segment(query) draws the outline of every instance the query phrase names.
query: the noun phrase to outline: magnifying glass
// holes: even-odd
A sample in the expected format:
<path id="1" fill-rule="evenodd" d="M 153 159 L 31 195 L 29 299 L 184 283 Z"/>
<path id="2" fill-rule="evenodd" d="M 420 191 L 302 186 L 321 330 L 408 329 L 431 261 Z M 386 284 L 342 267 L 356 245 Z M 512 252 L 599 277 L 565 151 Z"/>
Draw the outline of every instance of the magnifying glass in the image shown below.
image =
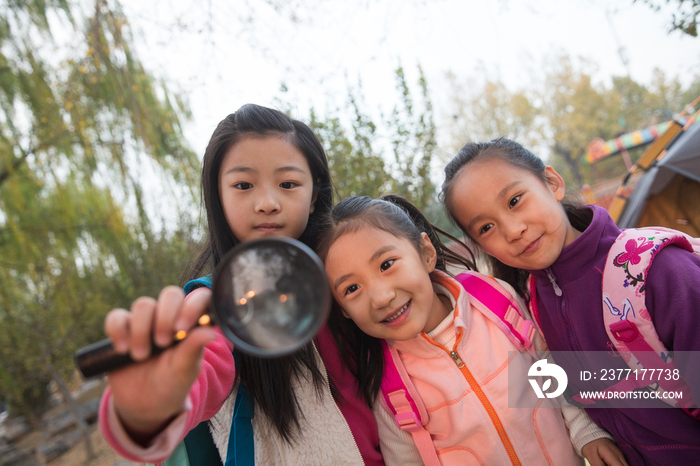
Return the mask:
<path id="1" fill-rule="evenodd" d="M 214 272 L 212 280 L 212 299 L 210 311 L 199 319 L 199 325 L 217 324 L 226 337 L 241 351 L 259 357 L 277 357 L 292 353 L 310 341 L 326 321 L 330 312 L 331 296 L 323 264 L 316 254 L 307 246 L 296 240 L 284 237 L 271 237 L 240 243 L 224 257 Z M 106 339 L 80 349 L 75 355 L 76 365 L 86 379 L 135 363 L 129 355 L 115 352 L 110 340 Z M 186 338 L 186 332 L 180 332 L 174 338 L 173 345 Z M 166 349 L 152 344 L 152 355 L 158 354 Z"/>

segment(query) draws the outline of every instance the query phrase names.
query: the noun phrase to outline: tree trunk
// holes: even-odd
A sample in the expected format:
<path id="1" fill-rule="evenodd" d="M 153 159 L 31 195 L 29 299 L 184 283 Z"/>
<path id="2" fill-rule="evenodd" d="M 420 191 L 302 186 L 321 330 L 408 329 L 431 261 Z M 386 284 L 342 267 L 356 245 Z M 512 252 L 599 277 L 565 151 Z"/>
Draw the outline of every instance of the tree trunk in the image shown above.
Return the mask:
<path id="1" fill-rule="evenodd" d="M 583 185 L 583 177 L 581 173 L 578 160 L 574 160 L 570 150 L 565 148 L 559 144 L 555 144 L 554 150 L 561 156 L 570 168 L 573 176 L 577 184 L 577 188 L 581 189 Z"/>

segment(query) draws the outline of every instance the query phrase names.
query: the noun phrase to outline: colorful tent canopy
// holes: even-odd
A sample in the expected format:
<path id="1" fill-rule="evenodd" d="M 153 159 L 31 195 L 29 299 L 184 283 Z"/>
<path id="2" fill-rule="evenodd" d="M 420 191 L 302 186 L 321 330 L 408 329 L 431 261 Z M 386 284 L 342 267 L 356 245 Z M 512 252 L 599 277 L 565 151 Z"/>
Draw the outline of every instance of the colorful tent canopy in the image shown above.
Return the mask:
<path id="1" fill-rule="evenodd" d="M 590 164 L 595 163 L 607 157 L 618 153 L 624 150 L 632 149 L 649 143 L 653 141 L 666 131 L 673 122 L 669 121 L 644 129 L 628 133 L 607 141 L 607 142 L 599 138 L 595 139 L 589 143 L 587 152 L 585 156 L 585 161 Z"/>

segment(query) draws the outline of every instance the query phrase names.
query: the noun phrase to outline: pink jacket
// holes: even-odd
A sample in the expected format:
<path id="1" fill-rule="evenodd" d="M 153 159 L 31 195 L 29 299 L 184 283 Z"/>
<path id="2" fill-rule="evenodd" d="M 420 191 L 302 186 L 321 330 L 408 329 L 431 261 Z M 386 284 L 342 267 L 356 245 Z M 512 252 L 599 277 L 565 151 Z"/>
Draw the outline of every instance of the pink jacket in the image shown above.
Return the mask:
<path id="1" fill-rule="evenodd" d="M 583 459 L 574 451 L 560 407 L 549 399 L 538 400 L 528 381 L 527 373 L 534 360 L 527 352 L 519 352 L 500 329 L 471 303 L 467 294 L 459 283 L 442 273 L 432 273 L 433 281 L 437 292 L 450 297 L 454 305 L 454 319 L 451 325 L 441 325 L 433 332 L 435 339 L 423 334 L 407 341 L 389 341 L 396 348 L 416 389 L 420 395 L 429 415 L 429 421 L 425 426 L 431 435 L 442 465 L 566 465 L 583 464 Z M 509 408 L 509 393 L 518 406 L 534 406 L 531 408 Z M 449 351 L 457 351 L 452 357 Z"/>

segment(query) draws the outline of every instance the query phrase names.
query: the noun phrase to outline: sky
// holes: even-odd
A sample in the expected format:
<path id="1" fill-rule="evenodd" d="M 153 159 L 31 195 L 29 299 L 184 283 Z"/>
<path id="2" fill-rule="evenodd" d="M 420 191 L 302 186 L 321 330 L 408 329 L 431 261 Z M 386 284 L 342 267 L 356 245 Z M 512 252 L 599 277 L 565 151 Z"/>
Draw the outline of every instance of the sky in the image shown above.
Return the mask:
<path id="1" fill-rule="evenodd" d="M 319 111 L 344 106 L 349 86 L 355 88 L 361 83 L 366 106 L 388 112 L 398 101 L 393 70 L 403 65 L 410 83 L 416 83 L 419 64 L 424 70 L 439 120 L 449 98 L 445 75 L 450 72 L 463 80 L 481 73 L 502 80 L 512 90 L 526 87 L 541 71 L 547 59 L 563 54 L 586 59 L 597 65 L 596 79 L 603 82 L 614 75 L 629 75 L 636 81 L 649 84 L 654 68 L 660 68 L 669 76 L 678 76 L 685 85 L 700 78 L 700 40 L 677 32 L 668 33 L 672 10 L 654 11 L 643 3 L 627 0 L 307 0 L 121 0 L 124 10 L 137 38 L 137 51 L 150 71 L 165 81 L 168 87 L 185 95 L 192 111 L 192 119 L 185 127 L 185 136 L 200 158 L 217 123 L 246 102 L 296 109 L 298 118 L 306 118 L 311 107 Z M 280 91 L 283 82 L 288 92 Z"/>

